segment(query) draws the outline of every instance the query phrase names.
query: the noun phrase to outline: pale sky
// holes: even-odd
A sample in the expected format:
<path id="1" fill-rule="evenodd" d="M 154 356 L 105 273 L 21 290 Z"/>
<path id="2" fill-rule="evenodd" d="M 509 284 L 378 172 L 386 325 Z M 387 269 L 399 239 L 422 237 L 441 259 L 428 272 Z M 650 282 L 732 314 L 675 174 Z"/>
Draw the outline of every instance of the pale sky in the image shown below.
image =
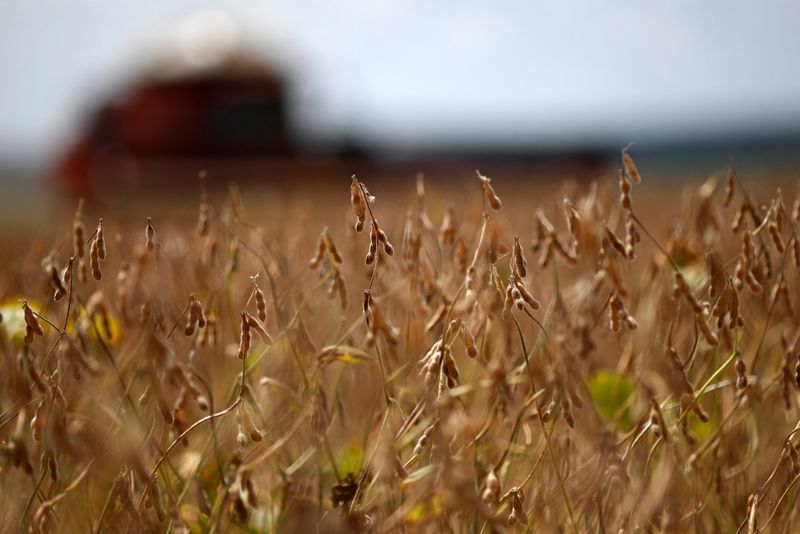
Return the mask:
<path id="1" fill-rule="evenodd" d="M 297 85 L 295 116 L 300 125 L 322 138 L 348 132 L 376 145 L 398 149 L 467 143 L 558 145 L 568 143 L 682 138 L 686 135 L 800 129 L 800 1 L 618 1 L 318 0 L 209 2 L 197 0 L 0 0 L 0 157 L 39 161 L 66 139 L 86 109 L 139 69 L 160 45 L 171 40 L 182 20 L 201 9 L 224 8 L 233 16 L 248 42 L 287 66 Z"/>

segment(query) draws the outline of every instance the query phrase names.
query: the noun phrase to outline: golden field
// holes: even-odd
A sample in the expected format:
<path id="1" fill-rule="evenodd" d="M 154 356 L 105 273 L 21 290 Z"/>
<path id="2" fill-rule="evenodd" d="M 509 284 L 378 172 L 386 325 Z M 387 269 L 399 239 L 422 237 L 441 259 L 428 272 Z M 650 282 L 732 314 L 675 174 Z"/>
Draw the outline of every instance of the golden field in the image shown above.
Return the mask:
<path id="1" fill-rule="evenodd" d="M 164 200 L 138 198 L 123 210 L 87 202 L 50 216 L 46 226 L 5 232 L 0 281 L 0 452 L 0 524 L 4 532 L 344 532 L 348 531 L 471 532 L 792 532 L 797 522 L 800 361 L 800 200 L 791 181 L 741 179 L 732 167 L 696 181 L 652 182 L 624 149 L 617 168 L 595 180 L 567 180 L 535 186 L 481 169 L 467 181 L 427 182 L 421 177 L 387 183 L 360 176 L 293 194 L 253 192 L 251 186 L 206 192 L 202 184 Z"/>

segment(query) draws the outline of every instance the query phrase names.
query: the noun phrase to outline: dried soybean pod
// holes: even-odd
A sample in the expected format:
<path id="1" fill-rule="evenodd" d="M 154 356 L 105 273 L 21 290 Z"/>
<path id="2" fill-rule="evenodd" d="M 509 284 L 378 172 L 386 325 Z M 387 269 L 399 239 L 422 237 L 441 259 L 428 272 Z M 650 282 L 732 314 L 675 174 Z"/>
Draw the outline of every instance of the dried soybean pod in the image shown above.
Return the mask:
<path id="1" fill-rule="evenodd" d="M 264 292 L 256 283 L 255 288 L 255 295 L 257 311 L 258 318 L 263 322 L 265 322 L 267 318 L 267 307 L 266 298 Z"/>
<path id="2" fill-rule="evenodd" d="M 354 214 L 356 217 L 356 221 L 355 228 L 357 232 L 363 231 L 367 208 L 365 199 L 359 183 L 354 174 L 351 183 L 351 203 Z"/>
<path id="3" fill-rule="evenodd" d="M 98 224 L 95 241 L 97 245 L 98 256 L 100 260 L 105 261 L 107 252 L 105 240 L 104 235 L 103 223 L 103 219 L 100 217 Z"/>
<path id="4" fill-rule="evenodd" d="M 633 183 L 637 184 L 641 182 L 641 177 L 635 164 L 632 158 L 628 152 L 631 145 L 631 144 L 622 149 L 622 153 L 623 165 L 626 173 L 630 178 Z"/>
<path id="5" fill-rule="evenodd" d="M 480 171 L 475 171 L 480 181 L 485 201 L 495 210 L 500 210 L 502 206 L 502 203 L 491 185 L 491 179 L 481 174 Z"/>
<path id="6" fill-rule="evenodd" d="M 152 250 L 155 248 L 155 244 L 154 240 L 155 236 L 155 229 L 152 222 L 152 220 L 149 216 L 147 219 L 147 223 L 145 231 L 146 242 L 146 246 L 148 250 Z"/>

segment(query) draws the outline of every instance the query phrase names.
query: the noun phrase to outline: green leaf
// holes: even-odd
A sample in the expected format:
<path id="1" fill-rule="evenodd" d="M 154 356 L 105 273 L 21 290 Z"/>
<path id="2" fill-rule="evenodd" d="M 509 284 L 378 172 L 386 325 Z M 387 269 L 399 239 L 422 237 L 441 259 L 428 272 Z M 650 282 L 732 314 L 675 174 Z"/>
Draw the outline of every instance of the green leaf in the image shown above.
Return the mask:
<path id="1" fill-rule="evenodd" d="M 592 397 L 601 414 L 618 425 L 624 430 L 630 430 L 632 426 L 626 403 L 633 391 L 634 387 L 632 380 L 625 376 L 608 371 L 600 370 L 591 375 L 588 380 L 588 387 Z"/>
<path id="2" fill-rule="evenodd" d="M 363 454 L 363 449 L 359 443 L 351 443 L 338 457 L 336 460 L 337 468 L 340 474 L 352 473 L 356 476 L 362 464 Z"/>

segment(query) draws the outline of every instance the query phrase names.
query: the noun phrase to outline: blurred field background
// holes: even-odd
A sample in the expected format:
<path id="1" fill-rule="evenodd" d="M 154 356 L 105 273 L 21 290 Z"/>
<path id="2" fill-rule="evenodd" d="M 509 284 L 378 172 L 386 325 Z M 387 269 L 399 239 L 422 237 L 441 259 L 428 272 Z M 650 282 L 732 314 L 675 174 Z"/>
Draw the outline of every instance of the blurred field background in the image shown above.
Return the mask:
<path id="1" fill-rule="evenodd" d="M 412 183 L 415 172 L 424 171 L 431 179 L 462 180 L 477 168 L 536 186 L 571 176 L 592 180 L 607 171 L 621 146 L 635 140 L 637 160 L 649 166 L 651 179 L 677 180 L 702 178 L 734 161 L 744 178 L 760 181 L 779 173 L 790 176 L 797 171 L 800 136 L 800 71 L 794 67 L 800 42 L 796 27 L 800 9 L 795 3 L 675 2 L 654 7 L 623 1 L 601 6 L 581 1 L 544 5 L 508 1 L 497 4 L 442 2 L 433 7 L 420 2 L 345 2 L 334 7 L 324 2 L 226 2 L 220 5 L 190 0 L 166 3 L 148 0 L 129 5 L 88 1 L 6 2 L 0 8 L 0 184 L 5 218 L 39 219 L 66 195 L 91 197 L 111 203 L 130 192 L 179 190 L 203 169 L 210 169 L 210 183 L 247 182 L 282 191 L 344 180 L 354 173 L 383 181 Z"/>

